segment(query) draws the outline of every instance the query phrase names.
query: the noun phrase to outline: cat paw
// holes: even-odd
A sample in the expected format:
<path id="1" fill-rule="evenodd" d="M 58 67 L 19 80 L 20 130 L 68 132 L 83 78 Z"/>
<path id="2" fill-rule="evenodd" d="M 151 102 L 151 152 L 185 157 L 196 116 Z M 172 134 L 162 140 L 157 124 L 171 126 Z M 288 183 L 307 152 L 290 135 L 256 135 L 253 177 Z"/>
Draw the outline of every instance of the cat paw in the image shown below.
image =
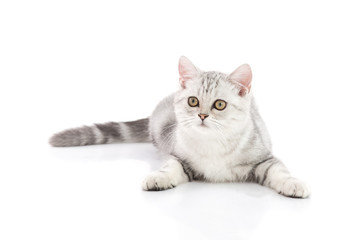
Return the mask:
<path id="1" fill-rule="evenodd" d="M 143 190 L 148 191 L 159 191 L 173 188 L 176 186 L 169 175 L 165 172 L 160 171 L 157 171 L 150 173 L 145 179 L 142 185 Z"/>
<path id="2" fill-rule="evenodd" d="M 279 193 L 283 195 L 288 197 L 301 198 L 307 198 L 310 194 L 310 190 L 308 186 L 303 182 L 295 178 L 289 178 L 283 183 L 281 188 L 279 189 Z"/>

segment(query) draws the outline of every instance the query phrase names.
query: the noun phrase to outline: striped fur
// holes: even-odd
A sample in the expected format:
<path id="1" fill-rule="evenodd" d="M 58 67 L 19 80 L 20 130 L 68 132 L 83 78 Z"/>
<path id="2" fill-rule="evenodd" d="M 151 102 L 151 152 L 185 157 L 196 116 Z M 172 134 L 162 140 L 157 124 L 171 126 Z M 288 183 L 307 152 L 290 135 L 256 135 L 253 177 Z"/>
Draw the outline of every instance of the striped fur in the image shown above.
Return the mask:
<path id="1" fill-rule="evenodd" d="M 229 75 L 219 72 L 204 72 L 195 67 L 188 59 L 181 57 L 179 65 L 180 80 L 181 90 L 165 98 L 158 104 L 150 118 L 143 119 L 131 122 L 111 122 L 71 129 L 55 134 L 50 140 L 50 144 L 57 147 L 74 146 L 120 142 L 147 142 L 152 141 L 159 150 L 166 161 L 162 168 L 149 174 L 144 181 L 142 186 L 144 190 L 153 191 L 169 189 L 183 183 L 197 180 L 213 182 L 253 182 L 273 189 L 279 193 L 289 197 L 306 198 L 311 192 L 305 183 L 291 176 L 284 164 L 272 154 L 270 137 L 256 106 L 251 90 L 251 71 L 248 65 L 242 65 Z M 221 110 L 214 108 L 214 103 L 221 98 L 226 104 L 226 108 Z M 189 106 L 188 101 L 189 96 L 198 98 L 199 105 L 195 106 Z M 202 115 L 207 115 L 206 119 L 199 119 Z"/>
<path id="2" fill-rule="evenodd" d="M 157 106 L 150 119 L 150 134 L 155 145 L 164 155 L 167 162 L 161 169 L 150 174 L 144 181 L 143 190 L 161 190 L 172 188 L 181 183 L 197 180 L 213 182 L 254 182 L 271 188 L 281 194 L 291 197 L 306 198 L 310 193 L 309 188 L 301 181 L 292 177 L 282 162 L 272 154 L 270 137 L 257 109 L 254 99 L 250 91 L 251 83 L 251 72 L 242 72 L 250 71 L 248 65 L 239 67 L 234 73 L 229 75 L 219 72 L 202 72 L 188 60 L 183 58 L 180 61 L 180 81 L 182 88 L 176 93 L 166 98 Z M 226 101 L 228 106 L 222 111 L 214 110 L 213 105 L 217 98 Z M 199 106 L 193 108 L 186 103 L 190 96 L 195 97 L 199 100 Z M 199 113 L 209 115 L 203 122 L 198 118 Z"/>
<path id="3" fill-rule="evenodd" d="M 61 132 L 55 134 L 51 137 L 49 141 L 52 146 L 59 147 L 79 146 L 99 144 L 105 144 L 119 142 L 150 142 L 149 129 L 148 131 L 149 118 L 128 122 L 111 122 L 100 124 L 95 124 L 92 126 L 86 126 L 65 130 Z"/>

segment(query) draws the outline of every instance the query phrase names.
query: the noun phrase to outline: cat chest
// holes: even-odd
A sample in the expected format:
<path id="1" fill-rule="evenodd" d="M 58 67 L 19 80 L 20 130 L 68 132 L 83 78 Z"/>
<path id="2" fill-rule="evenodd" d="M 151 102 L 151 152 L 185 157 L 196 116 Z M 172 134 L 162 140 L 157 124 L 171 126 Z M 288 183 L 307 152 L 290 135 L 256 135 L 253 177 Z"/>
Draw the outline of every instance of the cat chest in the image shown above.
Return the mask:
<path id="1" fill-rule="evenodd" d="M 198 173 L 206 179 L 209 180 L 216 182 L 231 181 L 235 179 L 236 175 L 230 165 L 229 162 L 224 159 L 216 158 L 197 158 L 196 160 L 194 159 L 190 159 L 190 163 L 194 171 Z"/>
<path id="2" fill-rule="evenodd" d="M 188 139 L 182 138 L 183 141 L 178 141 L 175 148 L 178 152 L 178 156 L 182 156 L 186 161 L 194 172 L 197 175 L 206 180 L 213 182 L 220 182 L 239 181 L 245 177 L 250 170 L 241 166 L 241 161 L 248 158 L 246 157 L 239 147 L 239 143 L 235 141 L 221 144 L 217 141 L 212 141 L 209 139 L 203 140 L 205 139 Z"/>
<path id="3" fill-rule="evenodd" d="M 200 176 L 206 180 L 213 182 L 225 182 L 238 181 L 242 179 L 247 174 L 249 170 L 242 167 L 238 164 L 239 162 L 235 154 L 208 154 L 199 154 L 194 152 L 189 156 L 187 157 L 187 161 L 196 175 Z"/>

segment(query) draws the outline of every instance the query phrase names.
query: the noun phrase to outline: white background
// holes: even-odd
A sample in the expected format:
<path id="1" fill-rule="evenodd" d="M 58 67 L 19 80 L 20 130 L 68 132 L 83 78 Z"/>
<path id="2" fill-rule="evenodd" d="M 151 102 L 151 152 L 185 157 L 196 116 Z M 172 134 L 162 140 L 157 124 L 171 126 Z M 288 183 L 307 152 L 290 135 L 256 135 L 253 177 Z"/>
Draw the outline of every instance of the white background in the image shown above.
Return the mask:
<path id="1" fill-rule="evenodd" d="M 0 1 L 0 103 L 1 107 L 0 142 L 0 239 L 256 239 L 359 239 L 358 222 L 360 197 L 359 190 L 359 122 L 360 60 L 359 7 L 355 1 L 84 1 L 14 1 Z M 221 184 L 189 183 L 165 192 L 142 192 L 141 183 L 146 174 L 162 165 L 152 144 L 122 144 L 67 148 L 51 148 L 47 142 L 52 133 L 66 128 L 101 122 L 133 120 L 149 116 L 158 101 L 178 88 L 177 64 L 180 55 L 185 55 L 202 69 L 230 72 L 243 63 L 249 63 L 253 70 L 253 90 L 262 114 L 272 136 L 275 154 L 284 161 L 293 174 L 307 182 L 312 187 L 312 196 L 305 200 L 285 198 L 269 189 L 253 184 Z"/>

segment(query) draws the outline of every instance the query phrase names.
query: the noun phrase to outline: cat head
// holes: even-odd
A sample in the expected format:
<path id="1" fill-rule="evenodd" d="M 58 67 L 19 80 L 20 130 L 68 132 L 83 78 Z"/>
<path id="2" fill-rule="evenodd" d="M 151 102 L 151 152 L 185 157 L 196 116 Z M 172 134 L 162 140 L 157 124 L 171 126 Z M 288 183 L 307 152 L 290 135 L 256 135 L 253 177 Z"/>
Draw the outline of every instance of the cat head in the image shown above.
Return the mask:
<path id="1" fill-rule="evenodd" d="M 250 91 L 251 87 L 252 73 L 249 65 L 245 64 L 239 67 L 229 75 L 220 72 L 212 71 L 205 72 L 196 67 L 190 60 L 185 57 L 181 57 L 179 61 L 179 71 L 181 88 L 176 94 L 174 100 L 175 111 L 179 125 L 191 130 L 195 130 L 204 133 L 214 130 L 223 131 L 223 130 L 233 128 L 246 118 L 249 114 L 251 95 Z"/>

